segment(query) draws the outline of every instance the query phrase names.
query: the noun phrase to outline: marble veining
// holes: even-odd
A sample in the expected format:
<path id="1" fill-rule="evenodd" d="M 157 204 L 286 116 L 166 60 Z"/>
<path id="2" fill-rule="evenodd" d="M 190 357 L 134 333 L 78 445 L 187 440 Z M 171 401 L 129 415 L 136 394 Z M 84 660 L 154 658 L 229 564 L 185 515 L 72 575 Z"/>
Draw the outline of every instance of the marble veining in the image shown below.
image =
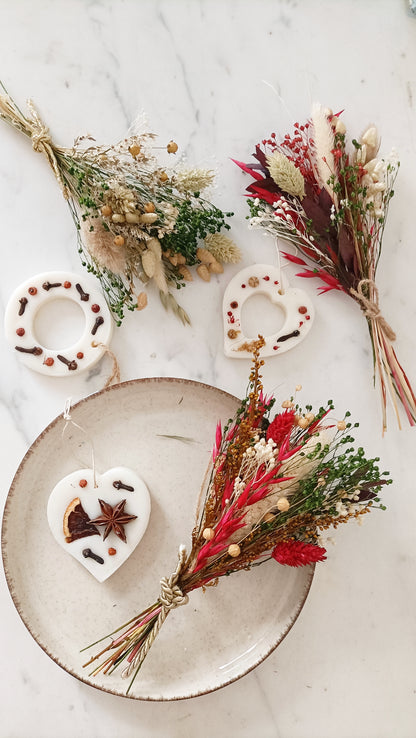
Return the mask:
<path id="1" fill-rule="evenodd" d="M 150 293 L 148 309 L 128 317 L 111 339 L 124 379 L 149 376 L 177 376 L 203 381 L 241 397 L 246 385 L 248 362 L 228 360 L 223 353 L 221 305 L 226 282 L 241 268 L 253 263 L 276 263 L 272 240 L 246 228 L 245 179 L 229 158 L 248 159 L 255 142 L 274 129 L 284 134 L 294 120 L 307 117 L 312 99 L 342 110 L 349 130 L 359 135 L 369 121 L 380 125 L 383 151 L 399 150 L 401 166 L 388 218 L 378 279 L 384 313 L 396 331 L 399 358 L 416 384 L 414 217 L 416 148 L 416 23 L 406 2 L 361 3 L 356 0 L 272 0 L 125 0 L 116 4 L 106 0 L 22 0 L 18 4 L 0 0 L 2 41 L 0 77 L 21 105 L 30 95 L 58 143 L 69 145 L 77 134 L 91 133 L 102 143 L 120 138 L 141 109 L 162 142 L 174 138 L 187 162 L 210 166 L 215 162 L 219 177 L 212 197 L 222 209 L 234 211 L 231 234 L 243 251 L 243 261 L 207 285 L 195 280 L 177 298 L 192 315 L 192 327 L 183 327 Z M 378 395 L 371 387 L 372 369 L 367 329 L 359 310 L 340 294 L 317 297 L 314 284 L 300 281 L 292 264 L 284 268 L 291 285 L 306 290 L 316 306 L 315 324 L 302 345 L 269 361 L 264 369 L 265 386 L 284 400 L 298 382 L 304 386 L 303 398 L 318 405 L 332 397 L 341 415 L 347 407 L 360 422 L 355 438 L 391 472 L 396 483 L 386 492 L 387 512 L 373 514 L 363 527 L 336 531 L 327 562 L 317 569 L 313 586 L 299 620 L 273 655 L 253 672 L 224 690 L 187 702 L 151 704 L 124 700 L 89 688 L 56 666 L 26 632 L 13 606 L 1 571 L 2 660 L 6 670 L 0 700 L 0 738 L 136 738 L 228 736 L 275 738 L 415 738 L 416 690 L 413 665 L 416 655 L 414 450 L 416 429 L 396 430 L 392 416 L 386 437 L 381 439 Z M 57 269 L 82 273 L 72 220 L 48 166 L 23 138 L 0 122 L 0 237 L 3 263 L 0 272 L 0 318 L 15 286 L 36 273 Z M 1 498 L 3 502 L 21 458 L 44 427 L 62 411 L 67 397 L 77 400 L 102 388 L 111 368 L 107 357 L 85 375 L 54 380 L 29 372 L 8 346 L 1 331 L 0 429 Z"/>

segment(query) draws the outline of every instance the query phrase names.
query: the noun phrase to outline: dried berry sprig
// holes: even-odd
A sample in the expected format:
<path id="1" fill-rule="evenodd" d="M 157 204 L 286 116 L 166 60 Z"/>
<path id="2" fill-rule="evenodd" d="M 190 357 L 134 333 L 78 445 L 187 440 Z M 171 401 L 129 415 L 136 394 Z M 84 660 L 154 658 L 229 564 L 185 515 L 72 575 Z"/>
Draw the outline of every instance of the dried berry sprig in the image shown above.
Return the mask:
<path id="1" fill-rule="evenodd" d="M 385 224 L 399 163 L 394 152 L 387 158 L 378 158 L 379 138 L 376 127 L 370 126 L 358 140 L 354 139 L 348 145 L 345 126 L 339 114 L 315 104 L 310 119 L 303 124 L 295 123 L 293 135 L 287 134 L 279 141 L 275 133 L 257 145 L 254 153 L 255 163 L 235 162 L 255 179 L 248 187 L 251 226 L 259 227 L 292 244 L 301 255 L 284 253 L 286 258 L 304 269 L 297 275 L 306 278 L 319 278 L 322 283 L 320 294 L 333 290 L 342 290 L 356 301 L 366 318 L 373 350 L 374 368 L 381 394 L 383 433 L 387 426 L 387 395 L 391 400 L 399 427 L 401 427 L 399 408 L 403 409 L 410 425 L 416 423 L 416 397 L 392 346 L 396 336 L 380 311 L 378 290 L 375 282 Z M 306 265 L 312 263 L 312 270 Z"/>
<path id="2" fill-rule="evenodd" d="M 203 169 L 174 169 L 166 171 L 155 156 L 154 134 L 144 129 L 112 145 L 100 147 L 91 136 L 78 137 L 71 148 L 56 147 L 32 103 L 28 101 L 28 114 L 23 113 L 0 82 L 4 94 L 0 94 L 0 117 L 30 139 L 35 150 L 45 154 L 68 204 L 78 233 L 78 249 L 83 265 L 100 280 L 108 303 L 119 326 L 127 310 L 142 310 L 148 302 L 144 292 L 137 293 L 136 282 L 155 285 L 165 308 L 170 309 L 185 323 L 190 323 L 188 315 L 178 304 L 173 294 L 194 278 L 191 269 L 204 281 L 209 282 L 212 275 L 223 273 L 223 263 L 238 261 L 241 253 L 230 238 L 220 232 L 231 228 L 226 220 L 233 213 L 224 213 L 200 194 L 213 183 L 214 171 Z M 175 155 L 179 145 L 170 140 L 165 148 L 168 154 Z"/>
<path id="3" fill-rule="evenodd" d="M 110 634 L 110 642 L 87 662 L 86 667 L 101 659 L 90 674 L 111 673 L 123 663 L 123 676 L 130 679 L 129 690 L 164 621 L 171 610 L 187 603 L 192 590 L 216 584 L 221 577 L 252 568 L 272 559 L 281 564 L 298 567 L 326 560 L 322 532 L 352 520 L 359 520 L 374 507 L 385 509 L 378 496 L 382 486 L 389 483 L 388 472 L 379 473 L 378 458 L 367 459 L 362 448 L 355 449 L 351 429 L 350 414 L 346 413 L 342 420 L 332 421 L 333 405 L 331 399 L 314 413 L 309 405 L 303 410 L 296 401 L 296 394 L 282 403 L 282 409 L 273 416 L 274 399 L 264 396 L 260 373 L 263 362 L 258 356 L 264 340 L 254 341 L 254 359 L 247 392 L 234 418 L 228 420 L 224 428 L 217 424 L 211 469 L 205 491 L 200 495 L 190 553 L 181 545 L 177 568 L 170 577 L 161 579 L 161 592 L 155 603 Z"/>

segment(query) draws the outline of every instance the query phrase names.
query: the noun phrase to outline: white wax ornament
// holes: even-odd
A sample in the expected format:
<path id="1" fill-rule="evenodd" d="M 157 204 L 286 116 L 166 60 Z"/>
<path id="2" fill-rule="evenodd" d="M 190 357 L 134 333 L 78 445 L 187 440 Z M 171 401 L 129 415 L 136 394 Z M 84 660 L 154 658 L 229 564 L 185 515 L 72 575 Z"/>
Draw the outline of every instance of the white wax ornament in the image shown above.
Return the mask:
<path id="1" fill-rule="evenodd" d="M 151 507 L 149 492 L 144 482 L 133 470 L 126 467 L 115 467 L 101 474 L 94 473 L 92 469 L 81 469 L 71 473 L 57 483 L 50 495 L 47 508 L 47 516 L 50 529 L 54 537 L 63 549 L 85 567 L 101 583 L 109 577 L 127 560 L 141 540 L 147 528 Z M 64 517 L 69 505 L 78 498 L 89 520 L 92 520 L 102 515 L 99 498 L 113 507 L 125 499 L 124 514 L 138 516 L 124 525 L 127 543 L 120 539 L 112 530 L 104 541 L 105 526 L 96 526 L 100 535 L 88 535 L 67 543 L 64 531 Z M 102 559 L 103 564 L 91 557 L 85 557 L 82 552 L 89 548 L 92 553 Z M 120 488 L 120 483 L 133 489 Z M 110 554 L 109 549 L 115 549 L 116 553 Z"/>
<path id="2" fill-rule="evenodd" d="M 102 357 L 111 339 L 113 328 L 113 320 L 103 295 L 89 278 L 65 271 L 54 271 L 35 275 L 20 285 L 13 293 L 8 302 L 5 315 L 5 332 L 7 340 L 19 354 L 21 361 L 30 369 L 54 377 L 77 373 L 90 368 Z M 73 301 L 82 309 L 85 319 L 85 325 L 82 335 L 74 344 L 55 350 L 49 349 L 39 343 L 35 332 L 35 321 L 38 311 L 46 304 L 55 302 L 64 299 Z"/>
<path id="3" fill-rule="evenodd" d="M 252 354 L 250 347 L 253 339 L 244 335 L 241 323 L 242 307 L 249 298 L 257 294 L 264 295 L 269 298 L 272 304 L 281 308 L 285 315 L 285 321 L 283 326 L 279 331 L 268 336 L 264 336 L 265 343 L 260 352 L 260 356 L 269 357 L 286 351 L 298 345 L 308 334 L 312 325 L 315 313 L 313 304 L 307 293 L 300 289 L 289 287 L 279 268 L 264 264 L 256 264 L 245 268 L 236 274 L 226 287 L 223 303 L 224 339 L 224 353 L 231 358 L 251 358 Z"/>

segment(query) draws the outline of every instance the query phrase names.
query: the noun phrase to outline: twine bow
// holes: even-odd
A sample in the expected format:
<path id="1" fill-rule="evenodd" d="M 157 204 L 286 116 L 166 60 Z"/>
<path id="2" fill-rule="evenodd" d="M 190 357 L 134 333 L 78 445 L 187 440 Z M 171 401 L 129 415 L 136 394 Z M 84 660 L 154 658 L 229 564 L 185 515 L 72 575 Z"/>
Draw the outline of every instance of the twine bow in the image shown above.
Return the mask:
<path id="1" fill-rule="evenodd" d="M 361 309 L 367 319 L 372 320 L 377 322 L 380 328 L 384 333 L 388 340 L 393 341 L 396 339 L 396 334 L 381 313 L 379 306 L 379 294 L 378 289 L 374 281 L 370 279 L 362 279 L 357 286 L 357 290 L 351 288 L 350 293 L 359 301 Z M 368 285 L 372 290 L 373 298 L 367 297 L 363 292 L 363 286 Z"/>
<path id="2" fill-rule="evenodd" d="M 26 119 L 28 126 L 32 142 L 32 146 L 35 151 L 40 153 L 44 153 L 48 161 L 61 188 L 64 198 L 68 200 L 69 194 L 67 188 L 64 183 L 59 169 L 54 148 L 49 130 L 42 121 L 32 101 L 28 99 L 27 104 L 31 117 Z"/>
<path id="3" fill-rule="evenodd" d="M 187 555 L 185 547 L 181 545 L 179 549 L 177 566 L 174 572 L 168 578 L 164 577 L 160 580 L 161 590 L 159 597 L 161 608 L 157 619 L 151 631 L 141 646 L 138 652 L 129 665 L 122 673 L 122 677 L 126 678 L 131 675 L 132 671 L 139 668 L 146 657 L 160 630 L 170 611 L 180 606 L 187 604 L 189 600 L 188 595 L 184 594 L 177 583 L 185 563 Z"/>
<path id="4" fill-rule="evenodd" d="M 28 99 L 27 104 L 31 116 L 25 116 L 10 97 L 8 94 L 0 94 L 0 117 L 4 118 L 27 136 L 31 138 L 33 150 L 45 154 L 45 155 L 61 188 L 64 198 L 69 200 L 69 192 L 62 178 L 59 168 L 56 155 L 57 147 L 54 146 L 48 129 L 42 121 L 32 101 Z"/>

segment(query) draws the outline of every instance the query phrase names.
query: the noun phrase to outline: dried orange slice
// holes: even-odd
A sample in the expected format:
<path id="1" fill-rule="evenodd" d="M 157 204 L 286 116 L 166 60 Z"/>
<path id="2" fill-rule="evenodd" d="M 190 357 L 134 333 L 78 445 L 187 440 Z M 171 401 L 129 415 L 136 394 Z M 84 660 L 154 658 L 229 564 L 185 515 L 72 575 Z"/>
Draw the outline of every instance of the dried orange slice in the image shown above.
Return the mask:
<path id="1" fill-rule="evenodd" d="M 63 518 L 63 531 L 66 543 L 70 543 L 75 540 L 93 535 L 100 535 L 100 534 L 97 528 L 90 520 L 87 514 L 83 508 L 79 496 L 70 502 L 65 511 Z"/>

